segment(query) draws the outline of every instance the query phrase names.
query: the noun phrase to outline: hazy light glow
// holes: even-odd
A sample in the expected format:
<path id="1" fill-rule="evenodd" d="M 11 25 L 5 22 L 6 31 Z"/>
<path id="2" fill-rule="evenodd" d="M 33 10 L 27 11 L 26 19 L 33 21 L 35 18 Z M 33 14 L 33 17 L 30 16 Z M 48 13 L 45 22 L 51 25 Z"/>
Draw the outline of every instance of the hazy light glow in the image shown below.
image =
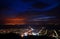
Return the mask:
<path id="1" fill-rule="evenodd" d="M 5 20 L 5 24 L 10 25 L 22 24 L 25 24 L 25 18 L 6 18 Z"/>
<path id="2" fill-rule="evenodd" d="M 55 16 L 51 16 L 39 15 L 41 16 L 37 16 L 31 17 L 30 21 L 46 21 L 56 18 Z"/>

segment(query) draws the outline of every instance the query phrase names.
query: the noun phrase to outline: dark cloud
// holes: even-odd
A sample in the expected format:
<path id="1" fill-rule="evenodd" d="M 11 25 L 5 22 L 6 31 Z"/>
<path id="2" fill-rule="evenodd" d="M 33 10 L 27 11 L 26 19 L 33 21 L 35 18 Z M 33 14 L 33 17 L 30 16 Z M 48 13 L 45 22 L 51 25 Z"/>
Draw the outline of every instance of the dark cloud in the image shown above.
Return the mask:
<path id="1" fill-rule="evenodd" d="M 31 5 L 33 6 L 31 7 L 41 9 L 47 7 L 45 6 L 50 6 L 47 4 L 45 4 L 41 2 L 37 2 Z"/>

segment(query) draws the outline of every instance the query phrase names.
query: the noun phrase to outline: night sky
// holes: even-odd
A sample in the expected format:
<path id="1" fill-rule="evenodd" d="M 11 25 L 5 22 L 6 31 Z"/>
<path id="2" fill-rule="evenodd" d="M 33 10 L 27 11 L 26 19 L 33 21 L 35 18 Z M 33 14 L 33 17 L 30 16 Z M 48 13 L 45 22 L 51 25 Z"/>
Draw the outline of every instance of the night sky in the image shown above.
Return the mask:
<path id="1" fill-rule="evenodd" d="M 20 24 L 22 23 L 23 25 L 25 23 L 38 22 L 40 23 L 40 21 L 48 22 L 46 21 L 51 22 L 52 22 L 52 21 L 56 23 L 60 23 L 60 0 L 0 0 L 0 24 L 6 24 L 10 22 L 10 23 L 15 24 L 13 23 L 17 24 L 21 23 Z M 21 19 L 25 19 L 24 20 L 20 20 Z M 18 20 L 20 21 L 18 22 L 17 23 Z M 15 21 L 13 21 L 14 19 Z M 10 20 L 7 20 L 8 19 Z M 14 22 L 11 22 L 12 21 Z"/>

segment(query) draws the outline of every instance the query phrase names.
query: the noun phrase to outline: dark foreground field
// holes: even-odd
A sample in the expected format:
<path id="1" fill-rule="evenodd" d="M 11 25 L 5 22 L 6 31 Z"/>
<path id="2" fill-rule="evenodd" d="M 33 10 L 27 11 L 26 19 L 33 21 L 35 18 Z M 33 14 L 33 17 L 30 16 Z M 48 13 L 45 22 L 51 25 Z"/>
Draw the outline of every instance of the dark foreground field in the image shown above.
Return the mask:
<path id="1" fill-rule="evenodd" d="M 27 36 L 22 38 L 22 37 L 17 34 L 11 33 L 7 34 L 0 34 L 0 39 L 54 39 L 56 38 L 45 36 L 47 35 L 43 36 Z"/>

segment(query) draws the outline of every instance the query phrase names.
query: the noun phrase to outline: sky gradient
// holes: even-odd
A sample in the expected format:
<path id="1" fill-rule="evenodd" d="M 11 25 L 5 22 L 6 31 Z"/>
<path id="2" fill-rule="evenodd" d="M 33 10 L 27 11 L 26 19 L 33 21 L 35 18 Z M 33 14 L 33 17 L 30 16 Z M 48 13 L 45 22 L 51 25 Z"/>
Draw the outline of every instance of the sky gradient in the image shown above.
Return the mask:
<path id="1" fill-rule="evenodd" d="M 43 22 L 48 21 L 52 21 L 50 20 L 55 21 L 57 22 L 55 23 L 60 23 L 60 19 L 59 21 L 60 17 L 60 1 L 58 0 L 46 0 L 48 1 L 44 0 L 28 0 L 30 1 L 26 0 L 0 0 L 0 22 L 1 20 L 0 24 L 5 24 L 6 22 L 5 23 L 6 20 L 4 19 L 9 18 L 10 19 L 11 18 L 15 18 L 13 19 L 18 18 L 25 18 L 25 21 L 23 21 L 28 23 L 32 21 L 33 22 L 35 21 L 33 20 L 38 21 L 45 21 Z"/>

